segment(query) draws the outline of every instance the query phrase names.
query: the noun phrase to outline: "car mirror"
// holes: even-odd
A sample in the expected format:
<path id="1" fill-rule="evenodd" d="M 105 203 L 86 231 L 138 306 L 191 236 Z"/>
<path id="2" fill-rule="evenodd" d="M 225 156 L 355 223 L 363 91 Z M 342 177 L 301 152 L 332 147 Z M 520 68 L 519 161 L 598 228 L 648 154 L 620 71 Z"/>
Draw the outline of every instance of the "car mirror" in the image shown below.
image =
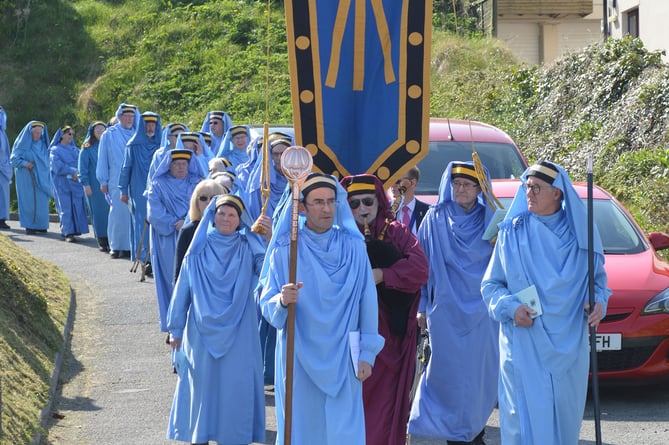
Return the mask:
<path id="1" fill-rule="evenodd" d="M 666 233 L 658 232 L 651 232 L 648 236 L 652 246 L 657 251 L 669 248 L 669 237 Z"/>

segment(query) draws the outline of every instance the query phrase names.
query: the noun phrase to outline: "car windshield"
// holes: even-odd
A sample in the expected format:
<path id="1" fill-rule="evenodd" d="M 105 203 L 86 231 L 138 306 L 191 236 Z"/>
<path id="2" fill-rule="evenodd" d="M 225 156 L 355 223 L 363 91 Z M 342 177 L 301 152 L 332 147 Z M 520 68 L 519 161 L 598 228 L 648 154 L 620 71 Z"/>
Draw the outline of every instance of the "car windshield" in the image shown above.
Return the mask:
<path id="1" fill-rule="evenodd" d="M 439 185 L 441 177 L 449 162 L 454 161 L 472 161 L 472 149 L 475 148 L 483 165 L 487 167 L 492 179 L 517 178 L 525 171 L 525 163 L 518 153 L 517 148 L 511 144 L 477 142 L 473 147 L 471 142 L 439 141 L 431 141 L 429 145 L 429 154 L 417 164 L 420 171 L 420 176 L 415 193 L 419 195 L 433 195 L 438 194 Z"/>
<path id="2" fill-rule="evenodd" d="M 647 243 L 630 220 L 625 212 L 620 209 L 611 199 L 594 199 L 593 206 L 594 221 L 599 232 L 605 254 L 634 254 L 644 252 L 648 247 Z M 508 208 L 511 204 L 512 198 L 499 198 L 500 201 L 504 208 Z M 587 206 L 587 199 L 582 199 L 583 203 Z"/>

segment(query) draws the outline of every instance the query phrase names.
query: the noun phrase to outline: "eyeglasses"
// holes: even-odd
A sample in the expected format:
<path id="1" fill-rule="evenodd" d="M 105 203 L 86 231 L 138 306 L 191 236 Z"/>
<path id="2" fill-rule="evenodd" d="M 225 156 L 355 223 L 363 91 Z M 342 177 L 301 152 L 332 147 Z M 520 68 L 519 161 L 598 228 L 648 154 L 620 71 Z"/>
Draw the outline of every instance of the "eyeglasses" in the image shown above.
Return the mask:
<path id="1" fill-rule="evenodd" d="M 212 196 L 205 195 L 201 195 L 198 197 L 199 201 L 203 202 L 207 202 L 211 200 L 212 198 Z"/>
<path id="2" fill-rule="evenodd" d="M 526 183 L 527 184 L 522 184 L 525 189 L 526 193 L 529 191 L 534 195 L 536 196 L 540 194 L 542 189 L 542 186 L 537 184 L 532 184 L 530 185 Z M 552 188 L 551 184 L 550 186 L 549 184 L 549 189 Z"/>
<path id="3" fill-rule="evenodd" d="M 373 206 L 375 202 L 375 198 L 371 197 L 365 197 L 367 198 L 357 199 L 352 199 L 348 201 L 351 209 L 357 209 L 361 204 L 361 203 L 367 207 L 369 207 Z"/>
<path id="4" fill-rule="evenodd" d="M 334 199 L 330 199 L 326 200 L 320 199 L 315 199 L 311 202 L 304 202 L 305 205 L 319 208 L 323 208 L 327 206 L 329 207 L 333 207 L 337 205 L 338 203 L 339 202 Z"/>
<path id="5" fill-rule="evenodd" d="M 479 185 L 474 183 L 469 182 L 453 181 L 452 184 L 453 188 L 456 189 L 461 188 L 468 191 L 473 189 L 479 187 Z"/>
<path id="6" fill-rule="evenodd" d="M 214 121 L 210 121 L 209 124 L 211 126 L 220 124 L 219 123 L 219 121 L 217 120 L 212 120 Z"/>

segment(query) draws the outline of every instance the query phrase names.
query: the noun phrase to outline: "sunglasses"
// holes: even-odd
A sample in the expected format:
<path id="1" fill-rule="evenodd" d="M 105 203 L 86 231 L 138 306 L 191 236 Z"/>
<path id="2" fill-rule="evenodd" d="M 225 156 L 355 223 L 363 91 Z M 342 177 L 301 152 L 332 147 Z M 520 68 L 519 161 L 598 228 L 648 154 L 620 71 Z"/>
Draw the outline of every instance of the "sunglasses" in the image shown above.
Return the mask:
<path id="1" fill-rule="evenodd" d="M 375 202 L 375 198 L 367 197 L 368 198 L 356 199 L 352 199 L 348 201 L 351 209 L 357 209 L 360 205 L 361 203 L 367 207 L 368 207 L 372 206 Z"/>
<path id="2" fill-rule="evenodd" d="M 201 195 L 198 197 L 199 201 L 204 202 L 210 201 L 212 198 L 212 196 L 205 195 Z"/>

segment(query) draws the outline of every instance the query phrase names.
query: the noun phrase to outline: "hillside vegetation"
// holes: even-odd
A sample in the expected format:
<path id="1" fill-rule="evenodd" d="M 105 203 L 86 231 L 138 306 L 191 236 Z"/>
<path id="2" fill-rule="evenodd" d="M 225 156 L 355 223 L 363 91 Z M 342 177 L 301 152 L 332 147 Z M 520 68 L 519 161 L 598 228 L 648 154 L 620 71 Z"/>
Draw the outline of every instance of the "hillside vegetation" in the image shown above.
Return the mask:
<path id="1" fill-rule="evenodd" d="M 170 0 L 121 1 L 0 0 L 3 13 L 0 23 L 0 102 L 8 112 L 10 141 L 29 119 L 44 119 L 52 130 L 66 123 L 73 124 L 81 136 L 90 120 L 110 118 L 121 101 L 130 102 L 161 114 L 164 122 L 182 121 L 198 129 L 208 109 L 225 109 L 237 123 L 291 122 L 284 16 L 281 2 L 271 2 L 269 35 L 266 14 L 267 2 L 260 0 L 220 0 L 189 2 Z M 499 41 L 472 36 L 462 37 L 435 31 L 433 41 L 431 115 L 482 120 L 508 131 L 530 160 L 545 158 L 563 164 L 576 179 L 584 179 L 587 156 L 594 156 L 595 181 L 614 192 L 632 211 L 646 230 L 667 230 L 669 206 L 667 141 L 667 111 L 669 107 L 669 77 L 658 53 L 648 52 L 637 39 L 611 40 L 568 55 L 548 66 L 523 67 Z M 270 58 L 266 57 L 269 40 Z"/>

